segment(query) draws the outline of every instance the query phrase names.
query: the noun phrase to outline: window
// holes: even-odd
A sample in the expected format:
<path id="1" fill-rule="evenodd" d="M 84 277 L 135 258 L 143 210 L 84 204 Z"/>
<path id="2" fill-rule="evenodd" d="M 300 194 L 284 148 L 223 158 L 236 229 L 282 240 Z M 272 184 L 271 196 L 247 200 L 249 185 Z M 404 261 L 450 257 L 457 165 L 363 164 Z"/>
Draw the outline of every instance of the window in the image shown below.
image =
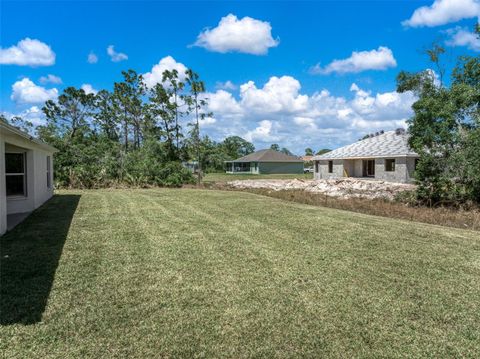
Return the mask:
<path id="1" fill-rule="evenodd" d="M 47 188 L 51 188 L 51 158 L 52 157 L 48 156 L 46 158 L 46 168 L 47 184 Z"/>
<path id="2" fill-rule="evenodd" d="M 315 172 L 318 173 L 319 171 L 319 161 L 315 161 Z"/>
<path id="3" fill-rule="evenodd" d="M 26 187 L 25 164 L 25 153 L 5 153 L 5 164 L 6 186 L 6 192 L 7 196 L 26 196 Z"/>
<path id="4" fill-rule="evenodd" d="M 387 172 L 391 172 L 395 171 L 395 159 L 385 159 L 385 171 Z"/>
<path id="5" fill-rule="evenodd" d="M 328 161 L 328 173 L 333 173 L 333 161 Z"/>

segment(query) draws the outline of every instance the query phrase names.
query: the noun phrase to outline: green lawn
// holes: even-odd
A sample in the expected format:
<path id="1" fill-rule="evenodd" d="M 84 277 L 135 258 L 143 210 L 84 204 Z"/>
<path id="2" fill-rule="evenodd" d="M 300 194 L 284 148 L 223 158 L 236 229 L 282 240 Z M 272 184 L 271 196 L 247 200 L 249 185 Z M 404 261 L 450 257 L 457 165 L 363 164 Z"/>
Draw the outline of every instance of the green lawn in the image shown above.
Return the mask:
<path id="1" fill-rule="evenodd" d="M 262 174 L 258 175 L 252 174 L 238 174 L 216 173 L 208 173 L 203 177 L 203 182 L 223 182 L 236 180 L 249 179 L 296 179 L 294 178 L 301 179 L 313 179 L 313 173 L 299 174 Z"/>
<path id="2" fill-rule="evenodd" d="M 4 358 L 58 358 L 275 357 L 480 357 L 480 235 L 475 232 L 395 220 L 293 203 L 247 193 L 186 189 L 180 190 L 153 189 L 147 190 L 62 191 L 14 230 L 1 238 L 0 352 Z"/>

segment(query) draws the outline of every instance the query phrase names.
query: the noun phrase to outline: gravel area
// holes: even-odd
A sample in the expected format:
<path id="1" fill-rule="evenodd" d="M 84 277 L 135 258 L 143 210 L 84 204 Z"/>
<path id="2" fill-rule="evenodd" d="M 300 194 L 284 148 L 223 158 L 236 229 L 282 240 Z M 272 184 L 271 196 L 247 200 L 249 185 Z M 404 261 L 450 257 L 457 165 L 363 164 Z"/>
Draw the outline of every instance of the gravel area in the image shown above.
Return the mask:
<path id="1" fill-rule="evenodd" d="M 384 181 L 348 178 L 341 179 L 315 180 L 301 180 L 297 179 L 289 180 L 238 180 L 227 182 L 227 185 L 237 189 L 270 189 L 275 191 L 286 190 L 305 190 L 306 192 L 319 193 L 334 197 L 349 198 L 355 197 L 366 198 L 383 198 L 391 200 L 399 193 L 405 191 L 415 189 L 415 185 L 411 184 L 394 183 Z"/>

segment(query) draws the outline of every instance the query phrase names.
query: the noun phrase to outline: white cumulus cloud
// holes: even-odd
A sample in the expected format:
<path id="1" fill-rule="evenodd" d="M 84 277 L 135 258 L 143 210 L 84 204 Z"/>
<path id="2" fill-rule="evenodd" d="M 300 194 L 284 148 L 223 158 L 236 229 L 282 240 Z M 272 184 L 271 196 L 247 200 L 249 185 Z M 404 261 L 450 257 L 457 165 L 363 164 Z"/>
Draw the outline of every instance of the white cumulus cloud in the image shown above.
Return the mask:
<path id="1" fill-rule="evenodd" d="M 39 78 L 40 83 L 45 84 L 49 83 L 56 84 L 62 84 L 62 80 L 60 77 L 50 74 L 46 75 L 48 76 L 43 76 Z"/>
<path id="2" fill-rule="evenodd" d="M 293 113 L 303 110 L 307 107 L 308 96 L 299 94 L 301 86 L 299 81 L 290 76 L 284 76 L 280 77 L 273 76 L 269 80 L 262 88 L 257 88 L 254 82 L 250 81 L 240 86 L 241 106 L 253 112 L 270 113 L 278 112 Z"/>
<path id="3" fill-rule="evenodd" d="M 92 94 L 96 95 L 98 92 L 98 90 L 94 89 L 92 85 L 87 83 L 88 84 L 82 84 L 81 89 L 83 89 L 86 94 Z"/>
<path id="4" fill-rule="evenodd" d="M 125 54 L 120 52 L 116 52 L 113 45 L 111 45 L 107 47 L 107 53 L 110 57 L 112 62 L 118 62 L 123 61 L 128 59 L 128 56 Z"/>
<path id="5" fill-rule="evenodd" d="M 248 142 L 254 141 L 269 142 L 278 141 L 280 138 L 277 136 L 272 134 L 273 122 L 269 120 L 261 120 L 256 128 L 252 130 L 247 132 L 244 137 Z"/>
<path id="6" fill-rule="evenodd" d="M 98 57 L 94 52 L 90 52 L 87 57 L 87 62 L 91 64 L 94 64 L 98 62 Z M 112 52 L 113 50 L 113 45 L 112 47 Z M 107 50 L 108 52 L 108 49 Z"/>
<path id="7" fill-rule="evenodd" d="M 208 99 L 209 106 L 209 110 L 215 114 L 219 114 L 225 116 L 237 116 L 243 113 L 242 105 L 238 103 L 231 93 L 224 90 L 219 90 L 214 93 L 209 93 L 204 96 Z"/>
<path id="8" fill-rule="evenodd" d="M 182 82 L 185 78 L 185 73 L 187 69 L 185 65 L 181 63 L 176 61 L 172 56 L 166 56 L 159 61 L 159 63 L 153 66 L 151 71 L 143 74 L 143 78 L 145 83 L 147 87 L 153 87 L 157 83 L 162 83 L 163 74 L 165 70 L 177 70 L 179 79 Z"/>
<path id="9" fill-rule="evenodd" d="M 410 19 L 403 21 L 402 25 L 410 27 L 431 27 L 443 25 L 449 23 L 456 22 L 461 20 L 480 16 L 480 2 L 477 0 L 435 0 L 431 6 L 423 6 L 415 10 Z"/>
<path id="10" fill-rule="evenodd" d="M 7 112 L 3 112 L 3 114 L 7 119 L 11 119 L 13 117 L 21 117 L 21 118 L 30 122 L 34 125 L 34 127 L 41 125 L 45 125 L 46 122 L 44 113 L 42 111 L 38 106 L 33 106 L 31 107 L 26 109 L 20 112 L 15 114 Z"/>
<path id="11" fill-rule="evenodd" d="M 450 36 L 445 42 L 447 46 L 453 46 L 451 47 L 460 46 L 465 46 L 471 50 L 479 52 L 480 50 L 480 40 L 477 34 L 474 33 L 465 28 L 460 27 L 456 27 L 445 32 Z"/>
<path id="12" fill-rule="evenodd" d="M 267 53 L 270 48 L 278 46 L 279 40 L 273 38 L 271 33 L 272 28 L 269 22 L 254 19 L 250 17 L 246 17 L 239 19 L 234 14 L 229 14 L 221 19 L 217 27 L 210 29 L 206 29 L 198 35 L 197 39 L 194 45 L 205 48 L 210 51 L 223 53 L 232 52 L 238 52 L 256 55 L 263 55 Z"/>
<path id="13" fill-rule="evenodd" d="M 48 100 L 56 99 L 58 96 L 58 91 L 56 88 L 48 89 L 37 85 L 28 78 L 26 77 L 16 82 L 12 86 L 12 90 L 11 99 L 17 103 L 42 103 Z"/>
<path id="14" fill-rule="evenodd" d="M 36 66 L 49 66 L 54 64 L 56 55 L 52 50 L 50 46 L 36 39 L 25 38 L 17 43 L 18 44 L 7 48 L 0 48 L 0 64 L 7 65 Z"/>
<path id="15" fill-rule="evenodd" d="M 237 96 L 227 90 L 218 90 L 214 93 L 205 94 L 209 101 L 208 111 L 212 111 L 216 120 L 215 125 L 205 130 L 208 135 L 217 140 L 221 140 L 226 136 L 237 135 L 255 143 L 257 149 L 266 148 L 272 143 L 276 142 L 298 154 L 306 147 L 319 148 L 333 148 L 355 141 L 367 133 L 404 127 L 408 118 L 413 114 L 411 106 L 416 99 L 413 93 L 381 92 L 376 93 L 361 88 L 356 84 L 350 84 L 351 96 L 333 96 L 328 90 L 323 89 L 310 95 L 301 93 L 301 85 L 298 80 L 290 76 L 277 77 L 273 76 L 263 86 L 258 87 L 251 81 L 242 84 Z"/>
<path id="16" fill-rule="evenodd" d="M 313 118 L 297 116 L 293 118 L 293 122 L 298 125 L 299 125 L 308 129 L 309 128 L 317 129 L 317 127 Z"/>
<path id="17" fill-rule="evenodd" d="M 380 46 L 379 48 L 368 51 L 353 52 L 349 58 L 334 61 L 322 68 L 319 63 L 310 69 L 311 74 L 324 74 L 337 73 L 341 74 L 350 73 L 357 73 L 368 70 L 387 70 L 385 69 L 396 67 L 397 63 L 392 52 L 388 47 Z"/>
<path id="18" fill-rule="evenodd" d="M 216 82 L 215 88 L 217 89 L 228 90 L 236 90 L 237 88 L 237 87 L 234 83 L 229 80 L 225 81 L 227 82 Z"/>
<path id="19" fill-rule="evenodd" d="M 210 126 L 216 123 L 216 119 L 213 117 L 207 117 L 203 119 L 199 119 L 199 125 L 201 128 Z"/>

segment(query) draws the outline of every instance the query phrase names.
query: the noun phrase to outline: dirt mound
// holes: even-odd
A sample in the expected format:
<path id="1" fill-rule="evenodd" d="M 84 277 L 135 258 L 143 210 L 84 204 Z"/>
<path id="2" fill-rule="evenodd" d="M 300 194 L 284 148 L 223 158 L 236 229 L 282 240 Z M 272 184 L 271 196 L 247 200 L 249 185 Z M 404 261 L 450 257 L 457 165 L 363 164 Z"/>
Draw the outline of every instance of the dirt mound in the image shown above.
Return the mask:
<path id="1" fill-rule="evenodd" d="M 414 189 L 416 185 L 387 182 L 383 181 L 348 178 L 340 179 L 306 180 L 295 179 L 291 180 L 238 180 L 227 182 L 228 186 L 238 189 L 270 189 L 275 191 L 286 190 L 304 190 L 308 192 L 319 193 L 334 197 L 349 198 L 353 197 L 366 198 L 383 198 L 391 200 L 399 193 L 405 191 Z"/>

